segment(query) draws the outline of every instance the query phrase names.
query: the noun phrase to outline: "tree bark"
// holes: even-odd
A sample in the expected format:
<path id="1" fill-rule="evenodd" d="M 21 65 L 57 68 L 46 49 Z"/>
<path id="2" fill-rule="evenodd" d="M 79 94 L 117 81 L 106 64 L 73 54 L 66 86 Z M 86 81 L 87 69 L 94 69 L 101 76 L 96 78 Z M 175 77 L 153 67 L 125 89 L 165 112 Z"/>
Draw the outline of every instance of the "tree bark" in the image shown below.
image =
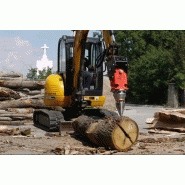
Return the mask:
<path id="1" fill-rule="evenodd" d="M 116 116 L 115 117 L 114 112 L 109 111 L 105 112 L 104 110 L 104 116 L 97 115 L 97 114 L 93 116 L 91 115 L 82 115 L 73 122 L 73 127 L 76 133 L 83 136 L 87 137 L 95 144 L 99 146 L 102 146 L 114 149 L 121 151 L 127 150 L 136 142 L 138 135 L 138 127 L 136 123 L 134 121 L 127 117 L 122 117 Z"/>
<path id="2" fill-rule="evenodd" d="M 12 125 L 13 126 L 24 125 L 25 121 L 0 121 L 0 125 Z"/>
<path id="3" fill-rule="evenodd" d="M 32 108 L 8 108 L 8 110 L 9 112 L 13 112 L 21 114 L 33 113 L 34 109 Z M 0 115 L 1 117 L 1 111 L 2 111 L 2 113 L 8 113 L 7 111 L 3 110 L 1 110 L 0 111 Z"/>
<path id="4" fill-rule="evenodd" d="M 37 90 L 34 91 L 24 92 L 25 94 L 30 95 L 37 95 L 41 94 L 41 91 Z"/>
<path id="5" fill-rule="evenodd" d="M 46 81 L 34 81 L 18 80 L 0 80 L 0 86 L 7 87 L 13 89 L 22 88 L 26 88 L 34 90 L 39 90 L 44 88 L 45 82 Z"/>
<path id="6" fill-rule="evenodd" d="M 12 72 L 14 73 L 4 73 L 0 74 L 1 77 L 8 77 L 15 78 L 24 76 L 20 73 L 16 73 Z"/>
<path id="7" fill-rule="evenodd" d="M 15 99 L 19 99 L 20 97 L 19 93 L 16 92 L 11 89 L 4 87 L 0 87 L 0 96 L 3 97 L 10 97 Z"/>
<path id="8" fill-rule="evenodd" d="M 12 118 L 8 117 L 0 117 L 0 121 L 12 121 Z"/>
<path id="9" fill-rule="evenodd" d="M 48 107 L 44 104 L 44 100 L 32 99 L 25 99 L 27 100 L 17 99 L 19 100 L 15 100 L 5 101 L 0 103 L 0 109 L 15 108 L 32 108 L 30 107 L 35 108 L 46 108 Z"/>

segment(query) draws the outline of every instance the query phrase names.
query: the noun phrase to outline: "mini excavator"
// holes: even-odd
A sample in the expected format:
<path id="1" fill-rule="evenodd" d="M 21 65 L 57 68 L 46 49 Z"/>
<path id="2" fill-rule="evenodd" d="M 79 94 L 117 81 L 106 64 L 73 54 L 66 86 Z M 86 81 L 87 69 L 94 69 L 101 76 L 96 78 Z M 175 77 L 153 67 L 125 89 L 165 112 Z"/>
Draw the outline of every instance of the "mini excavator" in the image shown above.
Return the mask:
<path id="1" fill-rule="evenodd" d="M 118 55 L 119 45 L 115 42 L 114 31 L 108 30 L 103 30 L 102 33 L 103 39 L 92 37 L 87 37 L 89 30 L 75 30 L 75 36 L 67 36 L 65 35 L 60 38 L 58 44 L 58 72 L 47 77 L 45 84 L 45 89 L 44 102 L 47 107 L 61 107 L 63 110 L 38 109 L 34 111 L 33 117 L 35 126 L 42 126 L 51 130 L 59 128 L 59 123 L 62 123 L 66 125 L 76 118 L 75 124 L 72 124 L 75 131 L 81 133 L 85 133 L 81 135 L 88 135 L 96 144 L 103 143 L 102 145 L 107 145 L 113 149 L 124 150 L 129 148 L 136 142 L 138 135 L 138 127 L 136 123 L 128 117 L 124 117 L 123 114 L 125 103 L 126 91 L 128 90 L 127 83 L 128 62 L 126 57 L 120 56 Z M 106 98 L 103 94 L 103 74 L 106 70 L 110 80 L 111 90 L 115 99 L 118 115 L 114 112 L 101 109 L 103 106 Z M 110 138 L 105 134 L 97 136 L 95 133 L 95 126 L 92 126 L 94 122 L 98 123 L 100 119 L 104 120 L 104 125 L 102 129 L 104 133 L 109 133 Z M 80 128 L 79 123 L 83 129 L 79 132 Z M 94 116 L 99 119 L 93 120 Z M 112 126 L 107 126 L 111 122 Z M 85 118 L 89 119 L 84 122 Z M 87 127 L 87 122 L 89 123 L 88 128 Z M 100 141 L 102 142 L 98 142 L 98 136 Z M 107 142 L 109 140 L 113 140 L 111 142 Z M 90 129 L 90 124 L 92 128 Z M 106 140 L 106 142 L 101 141 Z"/>

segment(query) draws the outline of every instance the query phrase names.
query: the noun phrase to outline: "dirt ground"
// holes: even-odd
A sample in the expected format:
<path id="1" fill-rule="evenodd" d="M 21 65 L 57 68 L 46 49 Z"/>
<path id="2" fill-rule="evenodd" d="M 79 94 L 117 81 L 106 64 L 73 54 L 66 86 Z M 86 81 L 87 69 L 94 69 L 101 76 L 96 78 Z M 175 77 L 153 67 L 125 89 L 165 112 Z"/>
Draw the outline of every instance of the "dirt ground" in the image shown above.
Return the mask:
<path id="1" fill-rule="evenodd" d="M 0 135 L 0 154 L 19 154 L 24 155 L 26 154 L 31 155 L 35 154 L 40 155 L 52 155 L 56 154 L 61 155 L 162 155 L 181 155 L 185 154 L 185 135 L 180 133 L 170 132 L 167 134 L 160 134 L 140 133 L 138 140 L 128 151 L 123 152 L 119 152 L 115 150 L 110 150 L 103 147 L 99 147 L 95 146 L 87 140 L 79 136 L 74 134 L 73 132 L 61 134 L 63 136 L 59 136 L 58 132 L 47 132 L 43 131 L 38 128 L 34 127 L 32 123 L 28 123 L 23 127 L 27 128 L 31 128 L 32 134 L 29 136 L 20 136 L 22 135 L 14 136 L 6 136 Z"/>
<path id="2" fill-rule="evenodd" d="M 185 134 L 175 133 L 177 132 L 171 132 L 163 134 L 139 133 L 138 141 L 127 151 L 123 152 L 119 152 L 114 150 L 110 150 L 103 147 L 99 147 L 95 146 L 86 139 L 74 134 L 73 132 L 68 133 L 64 133 L 60 137 L 58 132 L 49 133 L 33 126 L 33 122 L 29 122 L 22 126 L 18 127 L 31 128 L 31 136 L 14 135 L 16 136 L 0 135 L 0 154 L 17 154 L 24 155 L 26 154 L 31 155 L 35 154 L 40 155 L 93 155 L 162 155 L 166 154 L 173 155 L 175 154 L 180 155 L 185 154 Z M 110 91 L 110 87 L 108 78 L 104 78 L 104 94 L 106 97 L 106 101 L 104 107 L 110 110 L 116 110 L 114 99 Z"/>

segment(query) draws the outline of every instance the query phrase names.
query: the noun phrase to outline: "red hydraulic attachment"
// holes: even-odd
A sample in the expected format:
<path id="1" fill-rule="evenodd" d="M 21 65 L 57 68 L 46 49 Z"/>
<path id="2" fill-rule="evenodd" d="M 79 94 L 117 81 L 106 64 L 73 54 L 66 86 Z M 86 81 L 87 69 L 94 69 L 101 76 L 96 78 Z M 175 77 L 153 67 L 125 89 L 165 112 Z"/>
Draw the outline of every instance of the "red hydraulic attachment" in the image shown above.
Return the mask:
<path id="1" fill-rule="evenodd" d="M 114 74 L 114 76 L 112 80 L 110 80 L 111 86 L 111 91 L 126 90 L 128 90 L 127 84 L 128 84 L 127 74 L 126 73 L 123 69 L 117 68 L 116 67 Z"/>

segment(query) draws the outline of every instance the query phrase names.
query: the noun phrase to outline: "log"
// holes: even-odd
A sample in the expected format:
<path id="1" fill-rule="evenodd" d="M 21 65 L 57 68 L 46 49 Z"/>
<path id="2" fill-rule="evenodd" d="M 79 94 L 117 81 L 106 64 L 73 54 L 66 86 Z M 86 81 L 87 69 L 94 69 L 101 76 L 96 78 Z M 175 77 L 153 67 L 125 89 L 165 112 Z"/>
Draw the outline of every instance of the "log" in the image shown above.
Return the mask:
<path id="1" fill-rule="evenodd" d="M 24 125 L 25 121 L 0 121 L 0 125 L 12 125 L 13 126 Z"/>
<path id="2" fill-rule="evenodd" d="M 34 109 L 32 108 L 9 108 L 7 109 L 9 112 L 13 112 L 22 114 L 33 113 Z M 1 110 L 0 111 L 0 115 L 1 113 L 1 111 L 3 112 L 2 113 L 7 113 L 7 111 L 3 110 Z"/>
<path id="3" fill-rule="evenodd" d="M 6 101 L 12 99 L 9 97 L 0 97 L 0 101 Z"/>
<path id="4" fill-rule="evenodd" d="M 4 110 L 0 110 L 0 114 L 8 113 L 8 111 Z"/>
<path id="5" fill-rule="evenodd" d="M 20 77 L 24 76 L 20 73 L 10 72 L 12 73 L 5 73 L 0 75 L 0 76 L 5 77 L 10 77 L 13 78 Z"/>
<path id="6" fill-rule="evenodd" d="M 8 117 L 12 118 L 12 119 L 17 117 L 21 117 L 25 119 L 32 119 L 33 115 L 34 114 L 24 114 L 10 113 L 6 113 L 4 114 L 0 114 L 0 119 L 3 117 Z"/>
<path id="7" fill-rule="evenodd" d="M 19 100 L 15 100 L 5 101 L 0 103 L 0 109 L 15 108 L 32 108 L 30 107 L 35 108 L 46 108 L 48 107 L 44 104 L 44 100 L 30 99 L 23 100 L 21 99 L 17 99 Z"/>
<path id="8" fill-rule="evenodd" d="M 44 94 L 38 94 L 40 95 L 28 96 L 20 98 L 23 100 L 26 99 L 43 99 L 44 98 Z"/>
<path id="9" fill-rule="evenodd" d="M 127 150 L 136 142 L 138 135 L 138 127 L 136 123 L 134 121 L 127 117 L 123 117 L 115 116 L 113 111 L 112 113 L 111 111 L 107 112 L 106 113 L 104 109 L 103 112 L 104 116 L 101 116 L 96 113 L 94 116 L 86 115 L 82 115 L 77 118 L 73 123 L 73 127 L 76 133 L 77 133 L 82 136 L 86 137 L 90 139 L 90 141 L 99 146 L 102 146 L 107 147 L 121 151 L 123 151 Z"/>
<path id="10" fill-rule="evenodd" d="M 44 88 L 45 82 L 46 81 L 34 81 L 18 80 L 13 80 L 15 81 L 9 80 L 0 80 L 0 86 L 7 87 L 13 89 L 22 88 L 26 88 L 34 90 L 39 90 Z"/>
<path id="11" fill-rule="evenodd" d="M 0 133 L 5 132 L 9 129 L 8 128 L 7 126 L 0 126 Z"/>
<path id="12" fill-rule="evenodd" d="M 22 80 L 24 78 L 20 77 L 14 78 L 10 77 L 0 77 L 0 80 Z M 26 80 L 25 78 L 24 80 Z"/>
<path id="13" fill-rule="evenodd" d="M 30 95 L 36 95 L 41 94 L 41 91 L 37 90 L 33 91 L 28 91 L 30 92 L 26 91 L 25 90 L 25 94 Z"/>
<path id="14" fill-rule="evenodd" d="M 19 99 L 20 97 L 19 93 L 16 92 L 11 89 L 4 87 L 0 87 L 0 96 L 3 97 L 10 97 L 15 99 Z"/>
<path id="15" fill-rule="evenodd" d="M 8 117 L 0 117 L 0 121 L 12 121 L 12 118 Z"/>

